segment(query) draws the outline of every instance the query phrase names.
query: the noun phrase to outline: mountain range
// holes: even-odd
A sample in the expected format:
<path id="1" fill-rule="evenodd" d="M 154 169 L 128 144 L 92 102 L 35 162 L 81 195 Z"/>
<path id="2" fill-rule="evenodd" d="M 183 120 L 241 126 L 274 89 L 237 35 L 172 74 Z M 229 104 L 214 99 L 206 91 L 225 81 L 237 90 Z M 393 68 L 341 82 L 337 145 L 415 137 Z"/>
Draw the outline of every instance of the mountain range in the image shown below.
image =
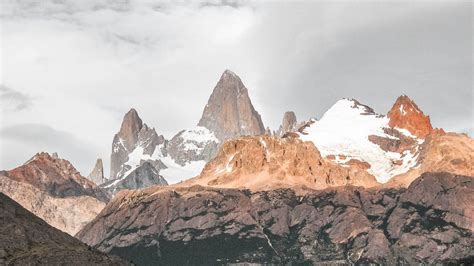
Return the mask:
<path id="1" fill-rule="evenodd" d="M 219 79 L 196 125 L 178 132 L 170 140 L 142 121 L 137 110 L 131 108 L 125 115 L 118 131 L 113 138 L 110 161 L 110 176 L 105 176 L 103 161 L 99 157 L 88 177 L 82 176 L 71 163 L 55 154 L 40 152 L 18 168 L 0 172 L 0 191 L 7 196 L 0 199 L 9 206 L 11 198 L 25 208 L 29 215 L 75 237 L 101 252 L 117 255 L 138 265 L 170 264 L 179 265 L 244 263 L 303 264 L 405 264 L 462 263 L 474 260 L 474 206 L 474 140 L 468 136 L 433 127 L 429 118 L 411 98 L 401 95 L 386 114 L 378 114 L 370 107 L 354 99 L 340 99 L 320 119 L 312 118 L 298 121 L 295 112 L 284 112 L 280 128 L 274 130 L 265 127 L 259 114 L 252 105 L 248 90 L 240 78 L 230 70 L 225 70 Z M 14 253 L 3 243 L 0 247 L 0 261 L 13 261 Z M 38 231 L 48 231 L 45 226 L 38 226 L 24 234 L 29 239 Z M 25 245 L 22 252 L 36 252 L 32 247 Z M 48 262 L 50 258 L 40 253 L 40 261 Z"/>

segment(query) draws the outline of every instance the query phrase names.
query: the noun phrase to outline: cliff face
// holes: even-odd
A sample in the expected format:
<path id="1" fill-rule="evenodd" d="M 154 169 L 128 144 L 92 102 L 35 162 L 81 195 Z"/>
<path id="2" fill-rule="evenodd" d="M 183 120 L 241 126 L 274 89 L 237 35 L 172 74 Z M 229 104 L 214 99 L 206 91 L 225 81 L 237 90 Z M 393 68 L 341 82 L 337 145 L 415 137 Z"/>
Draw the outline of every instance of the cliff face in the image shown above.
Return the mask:
<path id="1" fill-rule="evenodd" d="M 198 126 L 206 127 L 213 132 L 220 141 L 223 141 L 237 136 L 254 135 L 260 135 L 265 133 L 265 129 L 260 116 L 253 106 L 250 100 L 247 89 L 237 75 L 230 70 L 226 70 L 221 77 L 214 89 L 204 110 Z"/>
<path id="2" fill-rule="evenodd" d="M 389 118 L 389 126 L 393 128 L 400 128 L 408 130 L 411 134 L 418 137 L 423 138 L 427 137 L 433 130 L 430 120 L 429 116 L 424 115 L 420 109 L 415 102 L 405 95 L 403 95 L 398 98 L 393 106 L 386 116 Z"/>
<path id="3" fill-rule="evenodd" d="M 348 186 L 317 191 L 308 190 L 303 196 L 290 189 L 282 189 L 254 192 L 247 190 L 208 188 L 198 186 L 151 188 L 145 190 L 120 193 L 98 217 L 77 234 L 78 238 L 102 251 L 119 254 L 141 265 L 154 263 L 171 264 L 270 263 L 289 263 L 304 264 L 331 263 L 425 264 L 466 262 L 474 258 L 473 244 L 474 198 L 474 178 L 465 176 L 456 176 L 446 173 L 426 173 L 419 178 L 407 189 L 391 189 L 375 190 Z"/>
<path id="4" fill-rule="evenodd" d="M 89 175 L 88 174 L 88 179 L 92 181 L 97 185 L 99 185 L 105 182 L 106 181 L 104 177 L 103 164 L 102 159 L 97 159 L 96 163 L 93 169 Z"/>

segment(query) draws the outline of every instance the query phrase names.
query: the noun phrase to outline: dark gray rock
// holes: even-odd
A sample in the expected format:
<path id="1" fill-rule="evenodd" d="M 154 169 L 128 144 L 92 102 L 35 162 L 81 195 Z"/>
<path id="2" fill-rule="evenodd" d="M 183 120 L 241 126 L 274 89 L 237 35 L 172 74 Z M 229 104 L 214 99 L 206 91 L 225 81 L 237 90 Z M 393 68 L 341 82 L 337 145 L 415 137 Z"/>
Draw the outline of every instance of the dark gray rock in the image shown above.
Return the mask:
<path id="1" fill-rule="evenodd" d="M 385 189 L 381 190 L 345 187 L 308 192 L 300 196 L 290 189 L 281 189 L 254 193 L 244 190 L 199 187 L 165 188 L 133 192 L 116 197 L 97 218 L 77 234 L 78 238 L 102 251 L 122 255 L 140 265 L 150 265 L 154 263 L 175 264 L 273 263 L 278 264 L 369 264 L 373 263 L 386 265 L 409 264 L 459 263 L 471 261 L 474 257 L 474 241 L 472 225 L 474 178 L 443 173 L 429 173 L 423 175 L 407 189 Z"/>

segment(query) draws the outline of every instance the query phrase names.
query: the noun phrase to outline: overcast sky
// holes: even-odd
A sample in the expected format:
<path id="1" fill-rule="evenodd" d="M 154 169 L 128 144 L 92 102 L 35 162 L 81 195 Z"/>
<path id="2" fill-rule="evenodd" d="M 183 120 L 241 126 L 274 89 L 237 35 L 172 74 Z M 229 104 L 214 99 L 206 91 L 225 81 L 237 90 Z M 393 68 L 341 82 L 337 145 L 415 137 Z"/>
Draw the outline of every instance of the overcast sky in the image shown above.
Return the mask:
<path id="1" fill-rule="evenodd" d="M 262 116 L 265 126 L 277 128 L 285 111 L 294 110 L 299 119 L 320 118 L 330 106 L 343 97 L 354 98 L 385 114 L 399 95 L 406 94 L 416 101 L 425 113 L 430 115 L 433 126 L 473 135 L 472 4 L 468 1 L 462 2 L 448 1 L 436 2 L 365 1 L 299 2 L 216 1 L 198 2 L 106 0 L 102 1 L 50 0 L 34 1 L 2 0 L 1 12 L 0 131 L 0 169 L 9 169 L 21 164 L 39 151 L 57 152 L 70 161 L 86 176 L 91 170 L 98 156 L 104 159 L 107 174 L 113 135 L 118 131 L 124 113 L 133 106 L 145 122 L 169 138 L 180 130 L 196 125 L 212 90 L 224 69 L 231 69 L 241 77 L 248 89 L 254 106 Z"/>

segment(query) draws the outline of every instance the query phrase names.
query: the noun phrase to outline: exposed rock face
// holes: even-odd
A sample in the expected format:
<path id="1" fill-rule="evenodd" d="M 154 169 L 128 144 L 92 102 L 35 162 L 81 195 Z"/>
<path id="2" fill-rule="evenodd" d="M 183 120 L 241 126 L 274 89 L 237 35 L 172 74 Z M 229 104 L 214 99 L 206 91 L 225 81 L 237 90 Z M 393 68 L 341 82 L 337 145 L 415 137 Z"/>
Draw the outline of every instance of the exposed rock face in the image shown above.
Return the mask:
<path id="1" fill-rule="evenodd" d="M 441 134 L 430 134 L 422 145 L 417 167 L 403 174 L 395 176 L 388 182 L 384 185 L 388 187 L 397 187 L 399 186 L 406 187 L 422 173 L 427 172 L 437 172 L 444 171 L 459 175 L 474 176 L 474 140 L 468 136 L 463 134 L 449 133 L 445 133 Z"/>
<path id="2" fill-rule="evenodd" d="M 250 136 L 226 141 L 221 148 L 218 155 L 206 165 L 201 175 L 182 184 L 184 186 L 197 184 L 205 186 L 211 186 L 233 188 L 246 188 L 254 190 L 266 190 L 281 187 L 305 187 L 315 189 L 320 189 L 333 186 L 356 185 L 371 187 L 379 185 L 375 178 L 359 168 L 343 167 L 322 158 L 319 152 L 311 142 L 304 142 L 297 138 L 281 138 L 264 135 L 262 136 Z"/>
<path id="3" fill-rule="evenodd" d="M 237 75 L 229 70 L 226 70 L 223 74 L 215 87 L 211 96 L 203 112 L 203 114 L 198 124 L 211 130 L 220 141 L 239 136 L 250 135 L 261 135 L 265 133 L 265 128 L 260 116 L 253 106 L 250 100 L 247 89 Z"/>
<path id="4" fill-rule="evenodd" d="M 297 130 L 298 124 L 296 116 L 294 112 L 290 111 L 286 112 L 285 111 L 283 118 L 282 123 L 278 131 L 278 135 L 281 136 L 282 136 L 289 132 L 293 132 Z"/>
<path id="5" fill-rule="evenodd" d="M 39 153 L 23 165 L 10 171 L 6 171 L 0 172 L 0 191 L 12 198 L 27 209 L 43 219 L 51 225 L 63 231 L 73 235 L 100 212 L 108 199 L 107 194 L 86 178 L 81 176 L 73 166 L 66 160 L 51 156 L 46 153 Z"/>
<path id="6" fill-rule="evenodd" d="M 91 172 L 88 176 L 88 179 L 92 181 L 97 185 L 99 185 L 105 182 L 103 168 L 103 163 L 101 158 L 97 159 L 97 160 L 93 170 Z"/>
<path id="7" fill-rule="evenodd" d="M 28 211 L 1 192 L 0 195 L 0 265 L 62 265 L 66 263 L 72 265 L 129 265 L 131 264 L 114 256 L 107 255 L 92 249 L 75 238 L 52 227 L 45 222 Z"/>
<path id="8" fill-rule="evenodd" d="M 158 145 L 162 144 L 166 141 L 162 135 L 158 135 L 154 129 L 149 127 L 141 121 L 136 110 L 132 108 L 130 111 L 125 114 L 120 130 L 115 136 L 112 144 L 111 165 L 110 179 L 122 178 L 128 170 L 132 167 L 125 164 L 129 161 L 129 155 L 134 152 L 136 148 L 140 148 L 143 155 L 152 155 Z"/>
<path id="9" fill-rule="evenodd" d="M 78 238 L 102 251 L 121 255 L 140 265 L 154 264 L 211 264 L 242 263 L 311 264 L 325 263 L 334 264 L 365 264 L 374 263 L 388 265 L 409 264 L 461 263 L 471 261 L 474 257 L 473 217 L 474 177 L 456 176 L 445 173 L 424 174 L 407 189 L 386 189 L 380 190 L 357 188 L 349 186 L 316 191 L 308 191 L 300 196 L 290 189 L 283 189 L 255 192 L 234 189 L 194 187 L 167 187 L 125 192 L 120 193 L 97 218 L 77 234 Z"/>
<path id="10" fill-rule="evenodd" d="M 117 192 L 124 189 L 138 189 L 145 188 L 156 185 L 164 186 L 168 185 L 167 181 L 161 176 L 153 165 L 149 162 L 145 162 L 134 170 L 127 176 L 125 178 L 117 180 L 113 180 L 103 184 L 103 188 L 107 190 L 112 196 Z"/>
<path id="11" fill-rule="evenodd" d="M 415 102 L 405 95 L 403 95 L 398 98 L 393 106 L 386 116 L 389 118 L 389 126 L 393 128 L 402 128 L 408 130 L 412 134 L 420 138 L 424 138 L 430 134 L 433 130 L 430 120 L 429 116 L 425 116 L 421 110 L 418 107 Z"/>

